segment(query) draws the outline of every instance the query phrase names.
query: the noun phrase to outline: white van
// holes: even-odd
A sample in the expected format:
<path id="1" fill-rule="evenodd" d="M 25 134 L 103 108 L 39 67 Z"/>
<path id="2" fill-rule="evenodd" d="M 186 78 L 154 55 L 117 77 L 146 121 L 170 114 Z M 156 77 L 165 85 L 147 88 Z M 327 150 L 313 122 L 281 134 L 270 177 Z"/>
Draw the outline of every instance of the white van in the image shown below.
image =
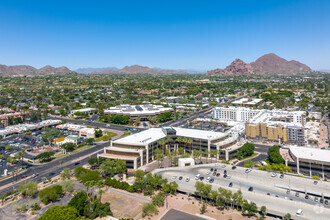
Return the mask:
<path id="1" fill-rule="evenodd" d="M 296 216 L 302 216 L 303 214 L 303 210 L 302 209 L 298 209 L 296 213 Z"/>

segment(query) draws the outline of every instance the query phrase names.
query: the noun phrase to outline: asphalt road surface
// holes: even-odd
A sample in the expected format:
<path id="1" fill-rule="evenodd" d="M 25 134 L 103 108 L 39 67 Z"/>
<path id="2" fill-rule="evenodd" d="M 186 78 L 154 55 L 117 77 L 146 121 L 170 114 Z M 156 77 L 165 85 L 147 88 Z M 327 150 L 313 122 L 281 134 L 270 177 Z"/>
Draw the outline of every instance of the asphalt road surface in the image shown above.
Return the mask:
<path id="1" fill-rule="evenodd" d="M 162 174 L 163 178 L 166 178 L 170 181 L 177 181 L 180 191 L 192 193 L 195 191 L 195 175 L 199 173 L 204 177 L 204 183 L 207 176 L 213 177 L 216 180 L 211 184 L 214 191 L 221 187 L 232 190 L 234 192 L 241 188 L 244 197 L 250 201 L 255 201 L 259 208 L 264 204 L 272 214 L 276 214 L 283 215 L 289 212 L 294 219 L 296 211 L 300 208 L 304 210 L 304 214 L 303 217 L 313 219 L 329 219 L 330 213 L 330 206 L 321 204 L 317 202 L 305 199 L 305 191 L 309 193 L 313 193 L 330 196 L 330 183 L 326 182 L 320 182 L 316 185 L 313 184 L 313 180 L 287 175 L 282 179 L 280 179 L 278 174 L 276 177 L 271 177 L 271 173 L 263 171 L 254 170 L 247 174 L 245 172 L 244 168 L 238 167 L 233 171 L 229 165 L 224 168 L 220 168 L 220 166 L 203 165 L 201 166 L 179 168 L 175 168 L 163 170 L 156 170 L 155 173 Z M 217 177 L 205 174 L 210 170 L 210 167 L 216 167 L 221 176 Z M 229 179 L 223 177 L 224 169 L 226 169 L 231 178 Z M 185 178 L 190 176 L 190 181 L 186 183 Z M 248 191 L 249 187 L 253 187 L 253 192 Z M 178 180 L 179 176 L 183 176 L 183 180 Z M 299 197 L 295 196 L 296 192 L 299 192 Z M 233 184 L 232 187 L 228 187 L 230 182 Z M 290 193 L 287 194 L 287 189 L 290 189 Z M 173 176 L 177 176 L 174 180 Z"/>
<path id="2" fill-rule="evenodd" d="M 101 128 L 117 130 L 124 131 L 128 131 L 126 130 L 131 127 L 127 126 L 123 126 L 121 125 L 109 124 L 100 122 L 88 121 L 83 121 L 72 119 L 63 118 L 61 117 L 50 116 L 47 118 L 57 120 L 65 120 L 69 123 L 72 123 L 81 125 L 97 127 Z M 141 131 L 146 130 L 145 128 L 134 128 L 138 131 Z"/>
<path id="3" fill-rule="evenodd" d="M 31 167 L 25 172 L 18 175 L 13 178 L 13 177 L 8 178 L 4 180 L 0 181 L 0 195 L 4 193 L 12 190 L 17 188 L 18 186 L 26 181 L 31 180 L 35 181 L 40 182 L 42 177 L 52 177 L 58 175 L 65 168 L 70 168 L 72 169 L 76 167 L 86 163 L 90 157 L 94 157 L 104 149 L 104 147 L 109 146 L 109 141 L 102 143 L 98 143 L 94 146 L 89 148 L 67 156 L 41 165 L 35 165 Z M 22 180 L 23 175 L 28 177 L 22 182 L 17 183 L 15 180 Z M 37 177 L 33 178 L 31 176 L 36 173 L 40 174 Z M 88 158 L 83 159 L 81 158 L 85 156 L 91 154 Z M 61 160 L 64 162 L 61 166 L 59 162 Z"/>

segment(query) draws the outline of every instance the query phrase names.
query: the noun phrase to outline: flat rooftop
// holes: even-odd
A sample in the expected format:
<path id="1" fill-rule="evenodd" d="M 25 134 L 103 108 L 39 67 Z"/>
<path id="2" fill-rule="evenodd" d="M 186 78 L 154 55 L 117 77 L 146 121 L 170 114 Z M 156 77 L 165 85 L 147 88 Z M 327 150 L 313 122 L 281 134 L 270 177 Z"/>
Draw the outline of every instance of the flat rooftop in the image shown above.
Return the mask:
<path id="1" fill-rule="evenodd" d="M 314 161 L 318 161 L 323 162 L 330 163 L 330 150 L 319 149 L 317 148 L 300 147 L 294 146 L 290 146 L 290 150 L 292 154 L 300 159 L 310 160 Z"/>
<path id="2" fill-rule="evenodd" d="M 113 143 L 128 144 L 138 145 L 139 144 L 143 145 L 151 143 L 159 140 L 166 137 L 166 136 L 163 131 L 162 128 L 150 128 L 150 129 L 134 134 L 113 141 Z M 176 127 L 172 127 L 176 132 L 176 136 L 178 136 L 190 138 L 202 139 L 211 140 L 215 140 L 226 136 L 228 134 L 226 133 L 216 132 L 201 130 L 184 128 Z"/>

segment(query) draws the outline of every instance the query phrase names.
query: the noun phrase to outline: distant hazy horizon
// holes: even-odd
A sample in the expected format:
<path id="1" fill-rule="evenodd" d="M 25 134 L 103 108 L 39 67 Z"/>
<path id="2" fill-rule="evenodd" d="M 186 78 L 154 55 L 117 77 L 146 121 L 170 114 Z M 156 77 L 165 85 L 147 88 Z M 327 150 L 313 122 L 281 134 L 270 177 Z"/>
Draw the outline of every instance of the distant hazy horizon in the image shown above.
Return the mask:
<path id="1" fill-rule="evenodd" d="M 272 0 L 264 1 L 260 0 L 206 1 L 183 0 L 155 1 L 150 0 L 140 1 L 43 1 L 38 0 L 32 1 L 15 0 L 0 2 L 1 35 L 0 42 L 0 64 L 11 65 L 29 65 L 40 68 L 46 65 L 59 66 L 66 66 L 72 70 L 89 67 L 98 68 L 109 66 L 120 68 L 134 64 L 165 69 L 174 69 L 207 70 L 226 67 L 237 57 L 248 63 L 267 53 L 273 53 L 288 60 L 296 60 L 305 64 L 316 70 L 330 70 L 329 58 L 330 54 L 330 1 L 322 0 L 317 1 L 307 0 Z"/>

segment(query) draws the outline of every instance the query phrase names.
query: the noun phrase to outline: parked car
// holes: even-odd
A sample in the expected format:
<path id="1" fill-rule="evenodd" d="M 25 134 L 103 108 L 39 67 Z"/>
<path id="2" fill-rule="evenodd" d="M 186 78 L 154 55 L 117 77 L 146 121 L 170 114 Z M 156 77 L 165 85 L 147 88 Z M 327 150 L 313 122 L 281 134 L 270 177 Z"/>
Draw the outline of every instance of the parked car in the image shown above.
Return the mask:
<path id="1" fill-rule="evenodd" d="M 281 174 L 280 177 L 282 180 L 284 178 L 284 174 Z"/>
<path id="2" fill-rule="evenodd" d="M 228 186 L 228 187 L 232 187 L 233 185 L 233 183 L 231 181 Z"/>
<path id="3" fill-rule="evenodd" d="M 214 182 L 214 178 L 212 178 L 208 181 L 211 183 L 213 183 Z"/>
<path id="4" fill-rule="evenodd" d="M 299 192 L 296 192 L 295 196 L 298 197 L 299 197 Z"/>
<path id="5" fill-rule="evenodd" d="M 252 192 L 253 191 L 253 187 L 249 187 L 248 190 L 248 191 Z"/>
<path id="6" fill-rule="evenodd" d="M 190 177 L 187 177 L 186 180 L 186 182 L 189 182 L 190 181 Z"/>
<path id="7" fill-rule="evenodd" d="M 303 210 L 302 209 L 298 209 L 296 213 L 296 216 L 302 216 L 303 214 Z"/>
<path id="8" fill-rule="evenodd" d="M 200 179 L 201 175 L 199 174 L 198 173 L 195 177 L 195 181 L 196 180 Z"/>
<path id="9" fill-rule="evenodd" d="M 181 176 L 180 175 L 179 180 L 182 180 L 184 178 Z"/>
<path id="10" fill-rule="evenodd" d="M 277 175 L 274 171 L 271 175 L 271 177 L 276 177 Z"/>
<path id="11" fill-rule="evenodd" d="M 232 169 L 236 169 L 236 166 L 232 166 Z"/>
<path id="12" fill-rule="evenodd" d="M 208 182 L 210 181 L 211 177 L 207 177 L 205 181 Z"/>
<path id="13" fill-rule="evenodd" d="M 216 176 L 219 177 L 220 175 L 220 173 L 217 173 Z"/>
<path id="14" fill-rule="evenodd" d="M 314 181 L 313 184 L 316 185 L 318 184 L 318 181 Z"/>

